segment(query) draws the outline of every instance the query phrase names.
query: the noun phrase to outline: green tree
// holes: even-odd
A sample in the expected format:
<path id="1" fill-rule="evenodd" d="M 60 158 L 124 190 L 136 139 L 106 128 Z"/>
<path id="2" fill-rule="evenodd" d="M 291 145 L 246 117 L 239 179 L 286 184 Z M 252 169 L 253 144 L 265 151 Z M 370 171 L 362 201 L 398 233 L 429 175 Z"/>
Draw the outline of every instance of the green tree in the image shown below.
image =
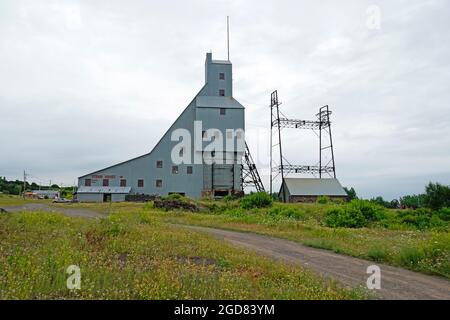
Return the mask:
<path id="1" fill-rule="evenodd" d="M 378 196 L 378 197 L 370 199 L 370 202 L 372 202 L 379 205 L 384 207 L 386 208 L 390 208 L 390 202 L 384 200 L 382 196 Z"/>
<path id="2" fill-rule="evenodd" d="M 420 194 L 418 195 L 407 195 L 400 198 L 399 200 L 402 207 L 407 208 L 416 209 L 424 206 L 425 204 L 425 196 L 424 194 Z"/>
<path id="3" fill-rule="evenodd" d="M 395 199 L 391 200 L 390 204 L 390 208 L 393 209 L 398 209 L 400 207 L 400 203 L 399 200 Z"/>
<path id="4" fill-rule="evenodd" d="M 426 187 L 426 191 L 424 200 L 426 206 L 432 209 L 437 210 L 443 207 L 450 207 L 450 190 L 449 186 L 442 185 L 438 183 L 430 183 Z"/>
<path id="5" fill-rule="evenodd" d="M 357 199 L 358 198 L 356 192 L 354 188 L 352 186 L 350 189 L 346 187 L 344 187 L 345 192 L 346 192 L 348 197 L 350 201 L 354 199 Z"/>

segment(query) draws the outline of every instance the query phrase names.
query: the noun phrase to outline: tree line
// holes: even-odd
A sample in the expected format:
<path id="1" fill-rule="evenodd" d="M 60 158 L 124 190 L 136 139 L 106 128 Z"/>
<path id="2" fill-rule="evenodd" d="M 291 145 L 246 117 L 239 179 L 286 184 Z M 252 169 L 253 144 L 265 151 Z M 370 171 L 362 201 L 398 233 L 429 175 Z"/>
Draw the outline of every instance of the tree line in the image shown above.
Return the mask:
<path id="1" fill-rule="evenodd" d="M 19 180 L 13 180 L 9 181 L 4 177 L 0 177 L 0 192 L 4 194 L 19 195 L 23 193 L 24 186 L 24 182 Z M 35 190 L 55 190 L 60 191 L 61 196 L 64 197 L 72 193 L 72 187 L 61 187 L 57 184 L 53 184 L 50 186 L 46 186 L 40 185 L 34 182 L 25 182 L 25 192 Z"/>
<path id="2" fill-rule="evenodd" d="M 425 192 L 421 194 L 408 195 L 389 201 L 386 200 L 381 196 L 371 198 L 369 201 L 390 209 L 407 209 L 429 208 L 434 210 L 438 210 L 446 207 L 450 207 L 450 186 L 444 185 L 443 184 L 430 182 L 425 188 Z M 355 189 L 353 187 L 349 188 L 344 188 L 349 198 L 349 200 L 358 199 Z"/>

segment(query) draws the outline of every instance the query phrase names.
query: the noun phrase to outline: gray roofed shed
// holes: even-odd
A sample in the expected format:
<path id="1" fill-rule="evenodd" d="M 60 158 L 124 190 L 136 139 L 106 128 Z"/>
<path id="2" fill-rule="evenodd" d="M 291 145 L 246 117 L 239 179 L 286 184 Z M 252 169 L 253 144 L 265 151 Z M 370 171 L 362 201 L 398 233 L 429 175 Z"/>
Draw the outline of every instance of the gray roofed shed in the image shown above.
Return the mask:
<path id="1" fill-rule="evenodd" d="M 307 178 L 285 178 L 284 181 L 291 196 L 292 195 L 317 196 L 347 196 L 345 191 L 337 179 L 329 179 Z"/>

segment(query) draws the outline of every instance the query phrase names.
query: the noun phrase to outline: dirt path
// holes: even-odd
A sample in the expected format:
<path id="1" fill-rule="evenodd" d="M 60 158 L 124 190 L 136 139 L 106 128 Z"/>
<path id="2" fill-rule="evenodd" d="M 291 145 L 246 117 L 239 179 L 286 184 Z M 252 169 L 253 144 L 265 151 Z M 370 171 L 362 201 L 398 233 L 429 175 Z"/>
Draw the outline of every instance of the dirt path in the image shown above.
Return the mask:
<path id="1" fill-rule="evenodd" d="M 24 205 L 14 206 L 2 206 L 8 212 L 17 212 L 26 210 L 29 211 L 38 211 L 55 212 L 59 212 L 64 214 L 68 216 L 77 217 L 93 218 L 104 217 L 105 215 L 101 213 L 90 210 L 82 209 L 70 208 L 70 204 L 67 204 L 68 207 L 54 207 L 50 205 L 46 204 L 36 203 L 29 203 Z"/>
<path id="2" fill-rule="evenodd" d="M 330 277 L 349 287 L 366 286 L 367 278 L 371 275 L 366 273 L 367 267 L 371 265 L 378 265 L 381 270 L 381 290 L 375 290 L 376 296 L 382 299 L 450 299 L 450 281 L 443 278 L 421 274 L 403 269 L 385 265 L 374 262 L 334 253 L 330 251 L 308 247 L 292 241 L 249 233 L 239 232 L 203 227 L 181 225 L 197 231 L 206 232 L 239 246 L 247 248 L 269 257 L 301 265 L 314 271 L 325 277 Z"/>

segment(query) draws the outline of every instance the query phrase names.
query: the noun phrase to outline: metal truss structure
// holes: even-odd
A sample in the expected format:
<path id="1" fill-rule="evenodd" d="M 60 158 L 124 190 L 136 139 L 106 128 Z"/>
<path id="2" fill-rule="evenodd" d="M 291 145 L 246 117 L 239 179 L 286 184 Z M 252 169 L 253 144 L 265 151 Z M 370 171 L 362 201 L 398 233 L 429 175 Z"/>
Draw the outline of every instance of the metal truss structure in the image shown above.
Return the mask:
<path id="1" fill-rule="evenodd" d="M 271 114 L 270 157 L 270 192 L 272 195 L 273 189 L 273 182 L 281 177 L 281 182 L 284 181 L 285 176 L 292 173 L 305 174 L 311 174 L 320 178 L 324 175 L 326 175 L 332 178 L 336 178 L 334 155 L 331 128 L 330 116 L 332 112 L 329 109 L 328 105 L 321 107 L 316 115 L 317 120 L 306 120 L 290 119 L 283 115 L 279 108 L 281 104 L 278 100 L 278 94 L 276 89 L 271 95 L 271 104 L 270 102 Z M 282 145 L 282 137 L 281 132 L 283 128 L 304 129 L 309 129 L 313 131 L 319 139 L 319 162 L 315 165 L 296 165 L 292 164 L 283 156 Z M 327 151 L 331 157 L 326 163 L 324 155 Z M 275 161 L 274 151 L 278 153 L 279 162 Z M 284 194 L 281 200 L 286 201 Z"/>

